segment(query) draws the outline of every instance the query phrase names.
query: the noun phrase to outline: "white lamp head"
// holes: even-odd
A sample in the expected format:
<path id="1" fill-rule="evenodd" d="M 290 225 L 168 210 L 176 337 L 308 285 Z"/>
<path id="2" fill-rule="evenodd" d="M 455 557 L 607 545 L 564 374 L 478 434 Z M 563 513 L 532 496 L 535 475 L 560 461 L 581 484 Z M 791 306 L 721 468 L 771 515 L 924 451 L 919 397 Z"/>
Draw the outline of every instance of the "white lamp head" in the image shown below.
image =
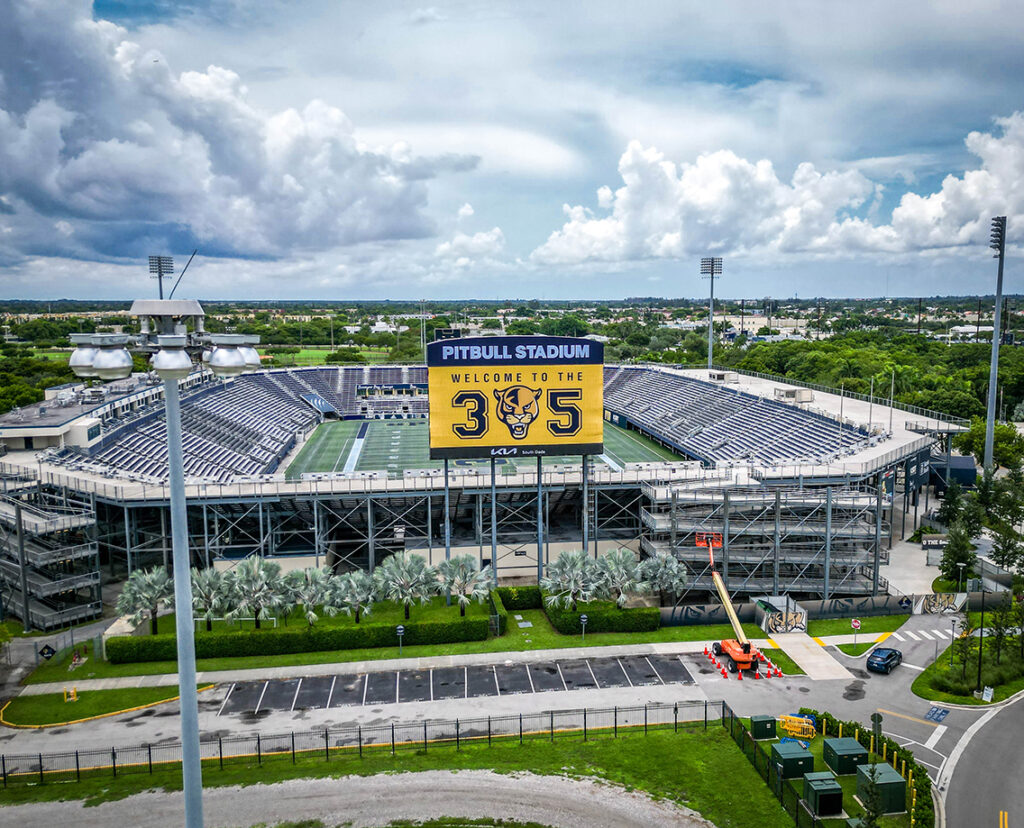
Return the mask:
<path id="1" fill-rule="evenodd" d="M 120 335 L 111 335 L 101 334 L 95 336 L 94 342 L 100 347 L 92 360 L 92 369 L 95 375 L 103 380 L 111 380 L 124 379 L 130 376 L 133 370 L 134 364 L 132 357 L 125 347 L 127 337 Z"/>
<path id="2" fill-rule="evenodd" d="M 155 353 L 151 361 L 154 369 L 162 380 L 178 380 L 187 377 L 192 371 L 192 362 L 190 357 L 184 349 L 186 337 L 181 335 L 163 335 L 157 338 L 161 350 Z"/>

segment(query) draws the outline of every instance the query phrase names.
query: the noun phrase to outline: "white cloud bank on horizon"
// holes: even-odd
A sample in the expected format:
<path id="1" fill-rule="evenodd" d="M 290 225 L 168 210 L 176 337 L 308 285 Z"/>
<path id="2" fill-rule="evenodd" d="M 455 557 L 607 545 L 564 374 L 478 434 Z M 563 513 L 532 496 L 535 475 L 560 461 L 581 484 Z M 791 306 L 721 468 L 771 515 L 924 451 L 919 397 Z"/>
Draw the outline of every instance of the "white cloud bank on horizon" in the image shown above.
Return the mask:
<path id="1" fill-rule="evenodd" d="M 299 108 L 267 113 L 250 104 L 242 79 L 232 70 L 210 65 L 205 72 L 173 72 L 160 52 L 143 50 L 122 27 L 92 17 L 88 0 L 36 3 L 0 1 L 5 21 L 0 37 L 0 260 L 16 261 L 23 255 L 73 256 L 88 259 L 143 255 L 147 249 L 184 238 L 228 256 L 271 257 L 379 240 L 420 238 L 436 234 L 434 222 L 426 213 L 426 181 L 443 172 L 472 169 L 479 159 L 463 155 L 418 158 L 401 142 L 372 150 L 356 141 L 353 125 L 342 111 L 315 98 Z"/>
<path id="2" fill-rule="evenodd" d="M 768 159 L 752 163 L 725 149 L 698 157 L 694 163 L 675 164 L 656 149 L 631 140 L 618 164 L 623 185 L 614 191 L 603 185 L 597 192 L 598 210 L 610 211 L 602 217 L 583 205 L 562 206 L 568 220 L 530 255 L 534 263 L 553 265 L 683 258 L 712 253 L 751 255 L 834 257 L 876 253 L 899 254 L 950 252 L 969 245 L 987 244 L 991 216 L 1008 215 L 1008 239 L 1017 238 L 1024 227 L 1024 113 L 994 120 L 1002 134 L 971 132 L 965 140 L 966 148 L 980 160 L 980 168 L 944 178 L 941 190 L 927 195 L 904 193 L 888 224 L 878 225 L 850 213 L 858 210 L 871 198 L 879 198 L 883 189 L 856 170 L 819 172 L 811 163 L 800 163 L 789 183 L 780 180 Z"/>

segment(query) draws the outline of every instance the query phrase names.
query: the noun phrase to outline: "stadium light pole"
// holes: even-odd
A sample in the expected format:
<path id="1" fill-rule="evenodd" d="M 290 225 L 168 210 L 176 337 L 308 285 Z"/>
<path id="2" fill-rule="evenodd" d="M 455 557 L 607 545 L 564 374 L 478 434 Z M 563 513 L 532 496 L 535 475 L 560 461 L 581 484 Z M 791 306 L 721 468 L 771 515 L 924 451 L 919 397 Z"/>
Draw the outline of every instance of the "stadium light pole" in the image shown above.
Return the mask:
<path id="1" fill-rule="evenodd" d="M 998 382 L 998 365 L 1001 324 L 1002 294 L 1005 251 L 1006 215 L 992 218 L 991 227 L 990 246 L 997 254 L 993 257 L 998 259 L 998 267 L 990 366 L 983 467 L 985 471 L 993 471 L 994 432 L 996 401 L 996 389 Z"/>
<path id="2" fill-rule="evenodd" d="M 151 278 L 156 278 L 158 282 L 158 288 L 159 298 L 163 300 L 163 284 L 162 280 L 165 275 L 171 275 L 173 272 L 173 258 L 168 256 L 149 256 L 149 272 L 155 275 Z"/>
<path id="3" fill-rule="evenodd" d="M 715 280 L 722 272 L 722 257 L 703 257 L 701 261 L 701 274 L 703 278 L 708 278 L 710 282 L 709 307 L 708 346 L 708 354 L 707 367 L 710 372 L 713 365 L 713 344 L 714 284 Z"/>
<path id="4" fill-rule="evenodd" d="M 129 314 L 140 318 L 141 331 L 134 343 L 152 354 L 151 365 L 163 383 L 167 426 L 168 476 L 176 617 L 176 631 L 180 708 L 183 788 L 185 803 L 185 825 L 189 828 L 203 828 L 202 782 L 191 580 L 191 557 L 189 549 L 184 476 L 182 429 L 178 383 L 193 372 L 192 353 L 199 352 L 204 341 L 215 346 L 204 361 L 215 374 L 224 378 L 258 366 L 259 360 L 250 338 L 242 336 L 207 336 L 202 329 L 203 310 L 197 301 L 161 300 L 135 301 Z M 88 340 L 78 334 L 73 340 L 78 346 L 71 359 L 75 374 L 84 377 L 95 376 L 102 380 L 124 379 L 131 375 L 135 363 L 126 347 L 131 337 L 99 334 Z M 197 330 L 192 334 L 187 333 L 186 322 L 191 318 Z"/>

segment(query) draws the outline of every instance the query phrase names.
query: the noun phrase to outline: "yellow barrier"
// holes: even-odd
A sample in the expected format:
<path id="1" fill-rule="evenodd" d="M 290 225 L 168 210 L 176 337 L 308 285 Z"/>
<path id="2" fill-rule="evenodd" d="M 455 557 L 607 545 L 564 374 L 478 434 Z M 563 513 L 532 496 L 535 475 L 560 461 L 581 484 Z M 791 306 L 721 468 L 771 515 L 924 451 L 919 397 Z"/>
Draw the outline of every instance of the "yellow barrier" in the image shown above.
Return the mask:
<path id="1" fill-rule="evenodd" d="M 791 737 L 813 739 L 816 734 L 815 728 L 811 721 L 802 717 L 781 715 L 777 720 L 784 731 Z"/>

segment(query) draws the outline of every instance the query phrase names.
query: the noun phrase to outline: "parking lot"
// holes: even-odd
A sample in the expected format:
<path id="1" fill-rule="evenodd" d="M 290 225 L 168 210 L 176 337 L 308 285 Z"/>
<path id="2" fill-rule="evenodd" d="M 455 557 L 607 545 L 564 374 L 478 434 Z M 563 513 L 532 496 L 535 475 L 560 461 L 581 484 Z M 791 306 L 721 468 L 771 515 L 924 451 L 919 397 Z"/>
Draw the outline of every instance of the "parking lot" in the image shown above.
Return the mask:
<path id="1" fill-rule="evenodd" d="M 524 664 L 510 663 L 342 675 L 232 683 L 218 714 L 268 714 L 273 711 L 296 711 L 384 704 L 587 689 L 693 683 L 692 675 L 677 656 L 660 655 L 577 659 Z"/>

